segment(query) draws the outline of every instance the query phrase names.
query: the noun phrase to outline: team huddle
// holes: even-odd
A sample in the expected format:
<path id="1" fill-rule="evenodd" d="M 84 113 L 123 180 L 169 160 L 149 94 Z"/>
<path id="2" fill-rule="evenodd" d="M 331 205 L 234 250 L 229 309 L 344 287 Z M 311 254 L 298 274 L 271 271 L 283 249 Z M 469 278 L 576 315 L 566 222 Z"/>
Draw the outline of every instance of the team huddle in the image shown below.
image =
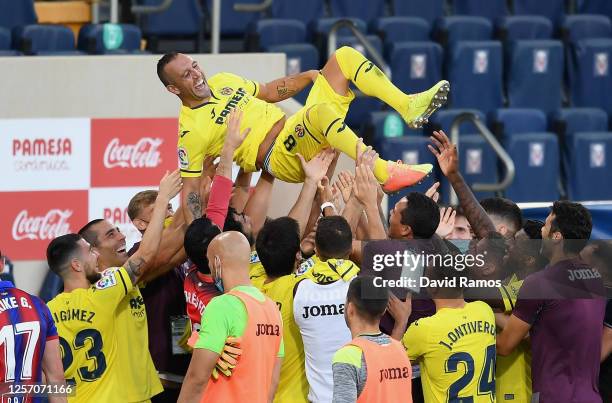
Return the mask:
<path id="1" fill-rule="evenodd" d="M 124 235 L 107 220 L 89 221 L 77 232 L 56 237 L 47 247 L 48 267 L 63 280 L 63 290 L 47 304 L 5 282 L 0 282 L 0 346 L 4 345 L 4 359 L 0 364 L 1 392 L 10 397 L 8 384 L 73 386 L 70 394 L 48 393 L 51 402 L 340 402 L 612 402 L 608 355 L 612 350 L 612 304 L 605 302 L 612 246 L 605 242 L 588 243 L 593 225 L 590 212 L 579 203 L 555 201 L 545 222 L 524 220 L 516 203 L 499 197 L 478 201 L 460 174 L 457 149 L 443 131 L 433 131 L 429 148 L 459 200 L 459 206 L 438 207 L 438 182 L 425 193 L 411 192 L 394 205 L 385 221 L 381 206 L 384 195 L 419 183 L 434 169 L 431 164 L 411 165 L 383 160 L 343 122 L 354 95 L 348 84 L 394 108 L 411 128 L 422 127 L 445 102 L 451 85 L 443 80 L 424 93 L 408 95 L 396 88 L 374 64 L 352 48 L 341 47 L 320 71 L 309 71 L 262 84 L 225 72 L 207 78 L 190 56 L 169 52 L 158 61 L 157 73 L 164 86 L 181 100 L 178 139 L 178 170 L 162 177 L 159 188 L 134 194 L 126 210 L 143 239 L 128 251 Z M 473 289 L 444 285 L 461 276 L 461 270 L 442 264 L 423 265 L 422 272 L 434 285 L 415 289 L 381 287 L 368 263 L 367 240 L 414 242 L 429 251 L 450 256 L 483 255 L 482 268 L 471 274 L 474 279 L 500 282 L 485 295 Z M 267 217 L 274 180 L 303 184 L 298 198 L 274 219 Z M 313 82 L 305 107 L 290 117 L 274 104 L 291 97 Z M 340 151 L 355 160 L 354 170 L 338 172 L 332 181 Z M 44 401 L 42 396 L 26 393 L 12 401 Z M 257 185 L 250 190 L 251 172 L 262 171 Z M 174 212 L 169 202 L 181 193 L 181 206 Z M 232 162 L 241 167 L 238 177 L 232 181 Z"/>

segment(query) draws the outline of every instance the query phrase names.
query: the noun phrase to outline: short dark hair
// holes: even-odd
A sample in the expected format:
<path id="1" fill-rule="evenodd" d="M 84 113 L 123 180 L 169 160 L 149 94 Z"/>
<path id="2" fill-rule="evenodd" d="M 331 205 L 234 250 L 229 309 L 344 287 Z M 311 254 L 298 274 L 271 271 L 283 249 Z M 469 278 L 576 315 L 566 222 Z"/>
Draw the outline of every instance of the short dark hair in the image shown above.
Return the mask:
<path id="1" fill-rule="evenodd" d="M 266 222 L 258 234 L 255 246 L 258 255 L 267 275 L 275 278 L 293 273 L 295 266 L 296 255 L 300 247 L 300 236 L 299 225 L 297 221 L 290 217 L 281 217 Z"/>
<path id="2" fill-rule="evenodd" d="M 522 228 L 530 239 L 542 239 L 541 231 L 543 226 L 544 226 L 544 222 L 537 220 L 531 219 L 527 219 L 524 223 Z"/>
<path id="3" fill-rule="evenodd" d="M 374 283 L 374 276 L 357 276 L 350 283 L 347 293 L 347 303 L 353 303 L 360 317 L 371 323 L 378 323 L 386 310 L 389 299 L 389 290 L 385 287 L 377 287 Z"/>
<path id="4" fill-rule="evenodd" d="M 71 258 L 79 251 L 79 247 L 78 243 L 82 238 L 79 234 L 70 233 L 58 237 L 52 240 L 49 244 L 46 251 L 47 261 L 50 269 L 56 274 L 61 276 L 61 273 L 66 269 L 66 265 Z"/>
<path id="5" fill-rule="evenodd" d="M 252 247 L 255 241 L 252 233 L 246 233 L 243 225 L 240 221 L 236 220 L 235 215 L 240 215 L 245 213 L 239 213 L 235 208 L 230 206 L 228 209 L 223 229 L 224 232 L 231 231 L 236 231 L 242 233 L 246 237 Z"/>
<path id="6" fill-rule="evenodd" d="M 164 86 L 168 86 L 170 83 L 166 75 L 165 70 L 166 65 L 168 64 L 178 56 L 178 52 L 171 52 L 163 55 L 159 60 L 157 64 L 157 74 L 160 80 Z"/>
<path id="7" fill-rule="evenodd" d="M 315 245 L 320 256 L 324 260 L 332 258 L 344 258 L 352 250 L 352 232 L 348 223 L 344 217 L 340 216 L 331 216 L 327 217 L 322 217 L 318 222 L 315 234 Z"/>
<path id="8" fill-rule="evenodd" d="M 133 196 L 129 202 L 127 210 L 128 215 L 131 220 L 134 220 L 140 213 L 142 209 L 154 203 L 158 195 L 158 191 L 154 190 L 146 190 L 137 193 Z"/>
<path id="9" fill-rule="evenodd" d="M 98 242 L 98 237 L 96 232 L 91 228 L 95 225 L 103 221 L 103 219 L 95 219 L 89 222 L 78 231 L 78 235 L 79 235 L 88 242 L 91 246 L 96 246 Z"/>
<path id="10" fill-rule="evenodd" d="M 592 229 L 592 218 L 590 212 L 582 204 L 565 201 L 555 201 L 552 207 L 552 212 L 555 217 L 551 224 L 551 232 L 560 232 L 565 240 L 571 240 L 568 242 L 564 242 L 564 251 L 571 253 L 578 253 L 586 246 L 587 242 L 590 237 Z"/>
<path id="11" fill-rule="evenodd" d="M 210 274 L 209 263 L 206 254 L 208 246 L 215 236 L 221 233 L 220 229 L 212 223 L 210 219 L 206 217 L 196 218 L 187 228 L 184 237 L 184 247 L 187 256 L 196 267 L 198 271 L 204 274 Z"/>
<path id="12" fill-rule="evenodd" d="M 518 231 L 522 228 L 522 222 L 523 220 L 522 213 L 518 205 L 511 200 L 499 197 L 493 197 L 480 200 L 480 204 L 488 215 L 494 215 L 499 217 L 510 224 L 514 233 Z"/>
<path id="13" fill-rule="evenodd" d="M 423 193 L 415 192 L 411 192 L 406 197 L 407 201 L 407 205 L 401 212 L 401 224 L 411 226 L 414 239 L 429 239 L 434 235 L 439 223 L 440 218 L 438 205 L 430 198 Z"/>

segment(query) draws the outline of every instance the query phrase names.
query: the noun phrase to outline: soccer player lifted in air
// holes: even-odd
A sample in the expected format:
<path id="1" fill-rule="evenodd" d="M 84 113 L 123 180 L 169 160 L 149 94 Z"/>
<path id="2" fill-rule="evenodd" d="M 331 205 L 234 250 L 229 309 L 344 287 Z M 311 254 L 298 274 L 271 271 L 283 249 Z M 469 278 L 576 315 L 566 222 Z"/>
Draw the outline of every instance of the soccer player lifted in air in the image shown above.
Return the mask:
<path id="1" fill-rule="evenodd" d="M 228 73 L 219 73 L 207 79 L 197 62 L 185 54 L 167 53 L 157 63 L 157 74 L 168 91 L 178 96 L 182 103 L 179 121 L 178 156 L 184 183 L 182 205 L 198 207 L 198 179 L 202 172 L 202 163 L 205 157 L 219 155 L 227 130 L 226 121 L 230 110 L 236 108 L 244 112 L 241 129 L 251 128 L 251 132 L 234 154 L 234 161 L 247 172 L 264 169 L 280 180 L 293 183 L 303 182 L 304 176 L 300 159 L 310 160 L 323 148 L 332 147 L 355 159 L 357 136 L 344 122 L 349 106 L 355 95 L 348 87 L 351 82 L 364 94 L 378 98 L 395 109 L 412 129 L 421 127 L 435 111 L 446 102 L 450 84 L 442 80 L 425 92 L 411 95 L 404 93 L 394 86 L 378 67 L 353 48 L 344 46 L 337 50 L 320 71 L 311 70 L 262 84 Z M 409 165 L 376 159 L 374 173 L 386 192 L 394 192 L 419 182 L 431 172 L 432 164 Z M 305 106 L 289 118 L 274 103 L 290 98 L 307 86 L 314 82 Z M 189 207 L 185 213 L 188 224 L 194 219 Z"/>
<path id="2" fill-rule="evenodd" d="M 177 170 L 162 179 L 149 224 L 137 252 L 123 262 L 120 267 L 110 267 L 102 273 L 98 272 L 99 251 L 78 234 L 68 234 L 55 238 L 47 247 L 47 259 L 50 269 L 63 279 L 64 291 L 47 304 L 55 319 L 59 335 L 66 380 L 76 384 L 75 402 L 119 402 L 144 401 L 163 390 L 148 352 L 146 315 L 132 316 L 129 305 L 135 305 L 134 290 L 139 281 L 153 267 L 150 263 L 158 253 L 164 221 L 169 201 L 178 194 L 181 188 L 180 176 Z M 124 352 L 120 344 L 127 344 L 130 339 L 129 347 L 138 354 L 143 348 L 146 353 L 147 360 L 138 362 L 142 374 L 137 379 L 124 363 L 130 357 L 120 357 Z M 146 389 L 148 398 L 133 399 L 135 389 Z M 145 385 L 133 385 L 136 379 Z"/>

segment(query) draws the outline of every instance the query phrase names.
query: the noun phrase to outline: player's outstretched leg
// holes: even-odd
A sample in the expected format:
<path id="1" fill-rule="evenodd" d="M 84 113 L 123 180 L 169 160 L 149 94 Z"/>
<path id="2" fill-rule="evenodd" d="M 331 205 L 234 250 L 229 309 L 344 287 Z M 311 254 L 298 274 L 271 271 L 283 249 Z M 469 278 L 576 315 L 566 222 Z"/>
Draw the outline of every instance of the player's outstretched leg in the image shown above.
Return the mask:
<path id="1" fill-rule="evenodd" d="M 440 81 L 427 91 L 415 94 L 405 94 L 394 85 L 377 66 L 353 48 L 345 46 L 338 49 L 325 66 L 322 73 L 327 76 L 337 76 L 341 74 L 346 80 L 350 80 L 365 94 L 379 99 L 395 109 L 402 117 L 410 128 L 421 128 L 435 111 L 446 103 L 450 86 L 449 82 L 444 80 Z M 339 70 L 339 72 L 332 71 L 335 69 Z"/>
<path id="2" fill-rule="evenodd" d="M 344 118 L 337 113 L 333 108 L 326 104 L 317 104 L 310 108 L 306 115 L 306 119 L 327 141 L 333 148 L 341 151 L 349 156 L 353 159 L 356 159 L 356 149 L 358 138 L 354 132 L 344 122 Z M 401 162 L 392 162 L 379 158 L 375 161 L 374 168 L 374 174 L 379 182 L 383 185 L 383 190 L 388 193 L 396 192 L 406 187 L 420 183 L 433 169 L 432 164 L 408 165 Z"/>

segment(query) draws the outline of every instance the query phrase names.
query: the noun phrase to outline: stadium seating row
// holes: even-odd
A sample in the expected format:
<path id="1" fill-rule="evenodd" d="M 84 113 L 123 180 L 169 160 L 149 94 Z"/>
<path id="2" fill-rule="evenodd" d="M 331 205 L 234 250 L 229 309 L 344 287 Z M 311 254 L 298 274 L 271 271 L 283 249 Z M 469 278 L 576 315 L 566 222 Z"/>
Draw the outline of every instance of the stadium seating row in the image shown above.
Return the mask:
<path id="1" fill-rule="evenodd" d="M 608 116 L 603 110 L 592 108 L 566 108 L 551 115 L 550 124 L 542 111 L 527 109 L 500 109 L 490 115 L 489 125 L 514 162 L 516 171 L 514 180 L 504 195 L 518 202 L 556 200 L 562 193 L 573 200 L 612 200 L 612 189 L 601 184 L 612 182 L 612 171 L 607 164 L 612 147 L 612 131 L 608 131 Z M 400 159 L 408 163 L 434 163 L 434 156 L 427 150 L 428 138 L 408 129 L 395 112 L 371 112 L 362 131 L 381 153 L 384 158 L 395 160 Z M 471 123 L 465 122 L 459 126 L 460 135 L 459 148 L 462 173 L 469 184 L 498 182 L 503 174 L 503 170 L 494 152 L 482 136 L 475 134 L 476 130 Z M 473 112 L 481 121 L 486 122 L 485 116 L 479 110 L 442 110 L 432 117 L 432 125 L 427 131 L 441 128 L 450 134 L 451 123 L 460 113 Z M 418 190 L 424 191 L 436 180 L 441 179 L 443 197 L 448 200 L 449 188 L 442 175 L 437 174 L 421 185 Z M 480 192 L 477 197 L 489 197 L 492 193 Z"/>
<path id="2" fill-rule="evenodd" d="M 0 27 L 0 56 L 21 55 L 69 55 L 92 54 L 133 54 L 144 53 L 140 49 L 142 36 L 140 30 L 137 26 L 128 24 L 87 24 L 80 29 L 76 46 L 74 35 L 71 29 L 62 25 L 31 24 L 12 28 L 12 32 L 7 29 Z"/>

